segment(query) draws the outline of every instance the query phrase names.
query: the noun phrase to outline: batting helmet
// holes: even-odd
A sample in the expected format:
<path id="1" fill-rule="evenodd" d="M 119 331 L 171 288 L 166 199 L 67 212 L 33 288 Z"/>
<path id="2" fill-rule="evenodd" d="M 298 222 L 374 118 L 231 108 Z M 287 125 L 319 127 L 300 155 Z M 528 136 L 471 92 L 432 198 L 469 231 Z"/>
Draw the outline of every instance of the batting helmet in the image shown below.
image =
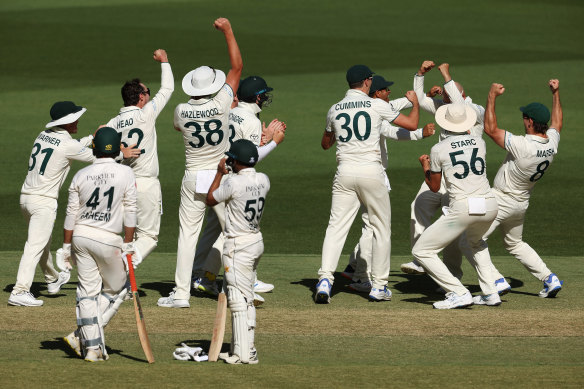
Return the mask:
<path id="1" fill-rule="evenodd" d="M 258 159 L 258 153 L 257 148 L 251 141 L 244 139 L 240 139 L 233 142 L 228 152 L 225 153 L 227 156 L 247 166 L 253 167 L 257 163 Z"/>

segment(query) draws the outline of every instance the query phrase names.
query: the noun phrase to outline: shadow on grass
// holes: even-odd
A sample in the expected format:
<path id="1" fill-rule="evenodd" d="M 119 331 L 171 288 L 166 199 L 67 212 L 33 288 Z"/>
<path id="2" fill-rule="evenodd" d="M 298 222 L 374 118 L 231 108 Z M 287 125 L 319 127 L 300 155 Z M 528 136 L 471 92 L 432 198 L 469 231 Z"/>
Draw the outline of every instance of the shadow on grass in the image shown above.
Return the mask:
<path id="1" fill-rule="evenodd" d="M 348 287 L 349 284 L 353 283 L 353 281 L 346 278 L 339 271 L 334 274 L 334 283 L 333 283 L 330 296 L 331 298 L 340 293 L 346 293 L 353 294 L 361 296 L 366 300 L 369 294 L 360 292 L 353 290 Z M 301 285 L 307 288 L 312 294 L 313 301 L 316 293 L 316 284 L 318 283 L 318 279 L 314 278 L 306 278 L 299 281 L 290 282 L 290 284 L 295 285 Z"/>
<path id="2" fill-rule="evenodd" d="M 65 355 L 63 358 L 74 359 L 81 359 L 71 347 L 61 338 L 57 337 L 52 340 L 41 341 L 40 350 L 59 350 L 63 351 Z M 114 349 L 106 346 L 107 351 L 110 356 L 115 354 L 128 359 L 135 361 L 148 363 L 147 359 L 138 358 L 130 355 L 124 354 L 123 350 Z"/>

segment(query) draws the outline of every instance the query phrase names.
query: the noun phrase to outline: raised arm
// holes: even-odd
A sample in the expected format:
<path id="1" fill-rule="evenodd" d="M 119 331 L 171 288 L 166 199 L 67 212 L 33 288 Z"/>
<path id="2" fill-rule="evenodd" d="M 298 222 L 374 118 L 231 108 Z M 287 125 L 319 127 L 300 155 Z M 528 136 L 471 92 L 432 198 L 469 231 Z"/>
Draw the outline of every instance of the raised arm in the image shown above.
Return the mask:
<path id="1" fill-rule="evenodd" d="M 496 144 L 505 149 L 505 130 L 498 128 L 496 116 L 495 111 L 495 102 L 496 98 L 504 93 L 505 89 L 502 84 L 493 83 L 490 90 L 488 95 L 487 104 L 485 112 L 485 116 L 484 131 L 487 135 L 491 137 Z"/>
<path id="2" fill-rule="evenodd" d="M 432 172 L 430 168 L 430 156 L 426 154 L 423 155 L 418 158 L 424 171 L 425 181 L 431 191 L 435 192 L 439 191 L 441 185 L 441 181 L 442 173 L 440 172 Z"/>
<path id="3" fill-rule="evenodd" d="M 396 126 L 402 127 L 408 130 L 413 131 L 417 130 L 419 119 L 419 105 L 416 93 L 412 90 L 406 93 L 406 98 L 411 102 L 413 106 L 411 111 L 409 115 L 401 114 L 394 119 L 393 122 Z"/>
<path id="4" fill-rule="evenodd" d="M 156 61 L 161 63 L 161 85 L 159 90 L 151 101 L 156 117 L 160 113 L 166 104 L 170 99 L 174 90 L 174 80 L 172 71 L 166 51 L 163 49 L 156 49 L 153 54 L 153 59 Z"/>
<path id="5" fill-rule="evenodd" d="M 560 132 L 563 124 L 563 112 L 561 106 L 560 98 L 559 93 L 559 80 L 555 79 L 549 80 L 549 86 L 553 97 L 551 119 L 551 124 L 550 128 L 553 128 Z"/>
<path id="6" fill-rule="evenodd" d="M 424 93 L 424 77 L 425 73 L 431 70 L 435 65 L 433 61 L 426 60 L 422 64 L 420 68 L 416 74 L 414 78 L 413 88 L 417 96 L 419 102 L 420 108 L 430 113 L 435 114 L 436 110 L 439 106 L 444 103 L 440 100 L 435 100 L 430 96 Z"/>
<path id="7" fill-rule="evenodd" d="M 232 89 L 235 95 L 238 88 L 243 67 L 242 57 L 232 29 L 229 20 L 225 18 L 220 18 L 214 21 L 214 27 L 224 33 L 228 48 L 229 57 L 230 57 L 231 68 L 226 77 L 226 82 Z"/>

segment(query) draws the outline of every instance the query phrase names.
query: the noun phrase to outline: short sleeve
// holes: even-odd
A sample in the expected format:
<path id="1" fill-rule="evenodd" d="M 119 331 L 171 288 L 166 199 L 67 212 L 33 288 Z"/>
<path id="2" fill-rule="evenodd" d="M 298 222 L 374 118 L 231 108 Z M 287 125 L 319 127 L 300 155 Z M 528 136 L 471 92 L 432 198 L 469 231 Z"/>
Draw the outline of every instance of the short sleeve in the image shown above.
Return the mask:
<path id="1" fill-rule="evenodd" d="M 212 194 L 213 198 L 219 203 L 224 202 L 229 199 L 231 198 L 233 190 L 233 183 L 231 177 L 228 177 Z"/>
<path id="2" fill-rule="evenodd" d="M 558 147 L 560 138 L 560 134 L 555 128 L 551 128 L 546 131 L 546 134 L 551 144 L 557 152 Z"/>
<path id="3" fill-rule="evenodd" d="M 438 144 L 433 147 L 432 146 L 430 157 L 431 161 L 430 168 L 431 172 L 436 173 L 442 172 L 442 167 L 439 150 L 436 146 L 440 145 Z"/>
<path id="4" fill-rule="evenodd" d="M 400 112 L 395 110 L 390 104 L 388 104 L 382 100 L 378 99 L 373 99 L 374 108 L 379 115 L 380 115 L 382 119 L 389 121 L 390 123 L 394 121 L 400 114 Z"/>
<path id="5" fill-rule="evenodd" d="M 227 112 L 231 106 L 234 96 L 233 90 L 229 84 L 224 84 L 223 86 L 214 98 L 217 102 L 221 108 L 222 112 Z"/>
<path id="6" fill-rule="evenodd" d="M 511 133 L 506 131 L 505 134 L 505 148 L 513 157 L 518 158 L 522 155 L 525 149 L 525 138 L 522 136 L 516 136 Z"/>
<path id="7" fill-rule="evenodd" d="M 333 112 L 333 108 L 329 109 L 329 110 L 327 114 L 327 118 L 325 130 L 327 132 L 333 132 L 332 124 L 333 122 L 333 116 L 332 118 Z"/>

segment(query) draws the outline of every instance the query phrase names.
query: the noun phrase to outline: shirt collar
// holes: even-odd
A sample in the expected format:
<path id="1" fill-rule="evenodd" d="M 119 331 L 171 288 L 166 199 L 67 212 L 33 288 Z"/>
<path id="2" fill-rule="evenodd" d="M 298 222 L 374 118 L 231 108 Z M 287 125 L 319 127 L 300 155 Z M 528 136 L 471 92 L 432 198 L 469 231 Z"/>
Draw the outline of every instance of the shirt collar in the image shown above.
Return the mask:
<path id="1" fill-rule="evenodd" d="M 206 103 L 211 100 L 213 99 L 211 98 L 205 98 L 195 99 L 191 98 L 188 102 L 188 104 L 193 105 L 202 105 Z"/>
<path id="2" fill-rule="evenodd" d="M 549 138 L 545 137 L 546 138 L 539 136 L 530 134 L 526 134 L 526 139 L 540 143 L 544 144 L 549 142 Z"/>
<path id="3" fill-rule="evenodd" d="M 356 89 L 349 89 L 346 94 L 346 96 L 356 95 L 357 96 L 362 96 L 369 97 L 367 94 L 360 90 Z"/>
<path id="4" fill-rule="evenodd" d="M 240 101 L 238 104 L 238 107 L 242 107 L 241 108 L 251 112 L 255 115 L 259 114 L 261 112 L 261 108 L 255 103 L 249 103 Z"/>
<path id="5" fill-rule="evenodd" d="M 46 132 L 50 134 L 57 134 L 65 137 L 69 139 L 72 139 L 72 137 L 70 133 L 66 130 L 62 128 L 58 127 L 54 127 L 47 129 L 43 132 Z"/>
<path id="6" fill-rule="evenodd" d="M 139 110 L 141 109 L 136 106 L 126 106 L 128 107 L 123 107 L 120 109 L 120 113 L 123 113 L 135 110 Z"/>
<path id="7" fill-rule="evenodd" d="M 96 158 L 94 162 L 92 163 L 97 164 L 113 163 L 117 163 L 116 162 L 113 158 Z"/>
<path id="8" fill-rule="evenodd" d="M 255 168 L 251 167 L 249 167 L 244 169 L 243 169 L 238 172 L 237 174 L 247 174 L 254 173 L 256 172 Z"/>

